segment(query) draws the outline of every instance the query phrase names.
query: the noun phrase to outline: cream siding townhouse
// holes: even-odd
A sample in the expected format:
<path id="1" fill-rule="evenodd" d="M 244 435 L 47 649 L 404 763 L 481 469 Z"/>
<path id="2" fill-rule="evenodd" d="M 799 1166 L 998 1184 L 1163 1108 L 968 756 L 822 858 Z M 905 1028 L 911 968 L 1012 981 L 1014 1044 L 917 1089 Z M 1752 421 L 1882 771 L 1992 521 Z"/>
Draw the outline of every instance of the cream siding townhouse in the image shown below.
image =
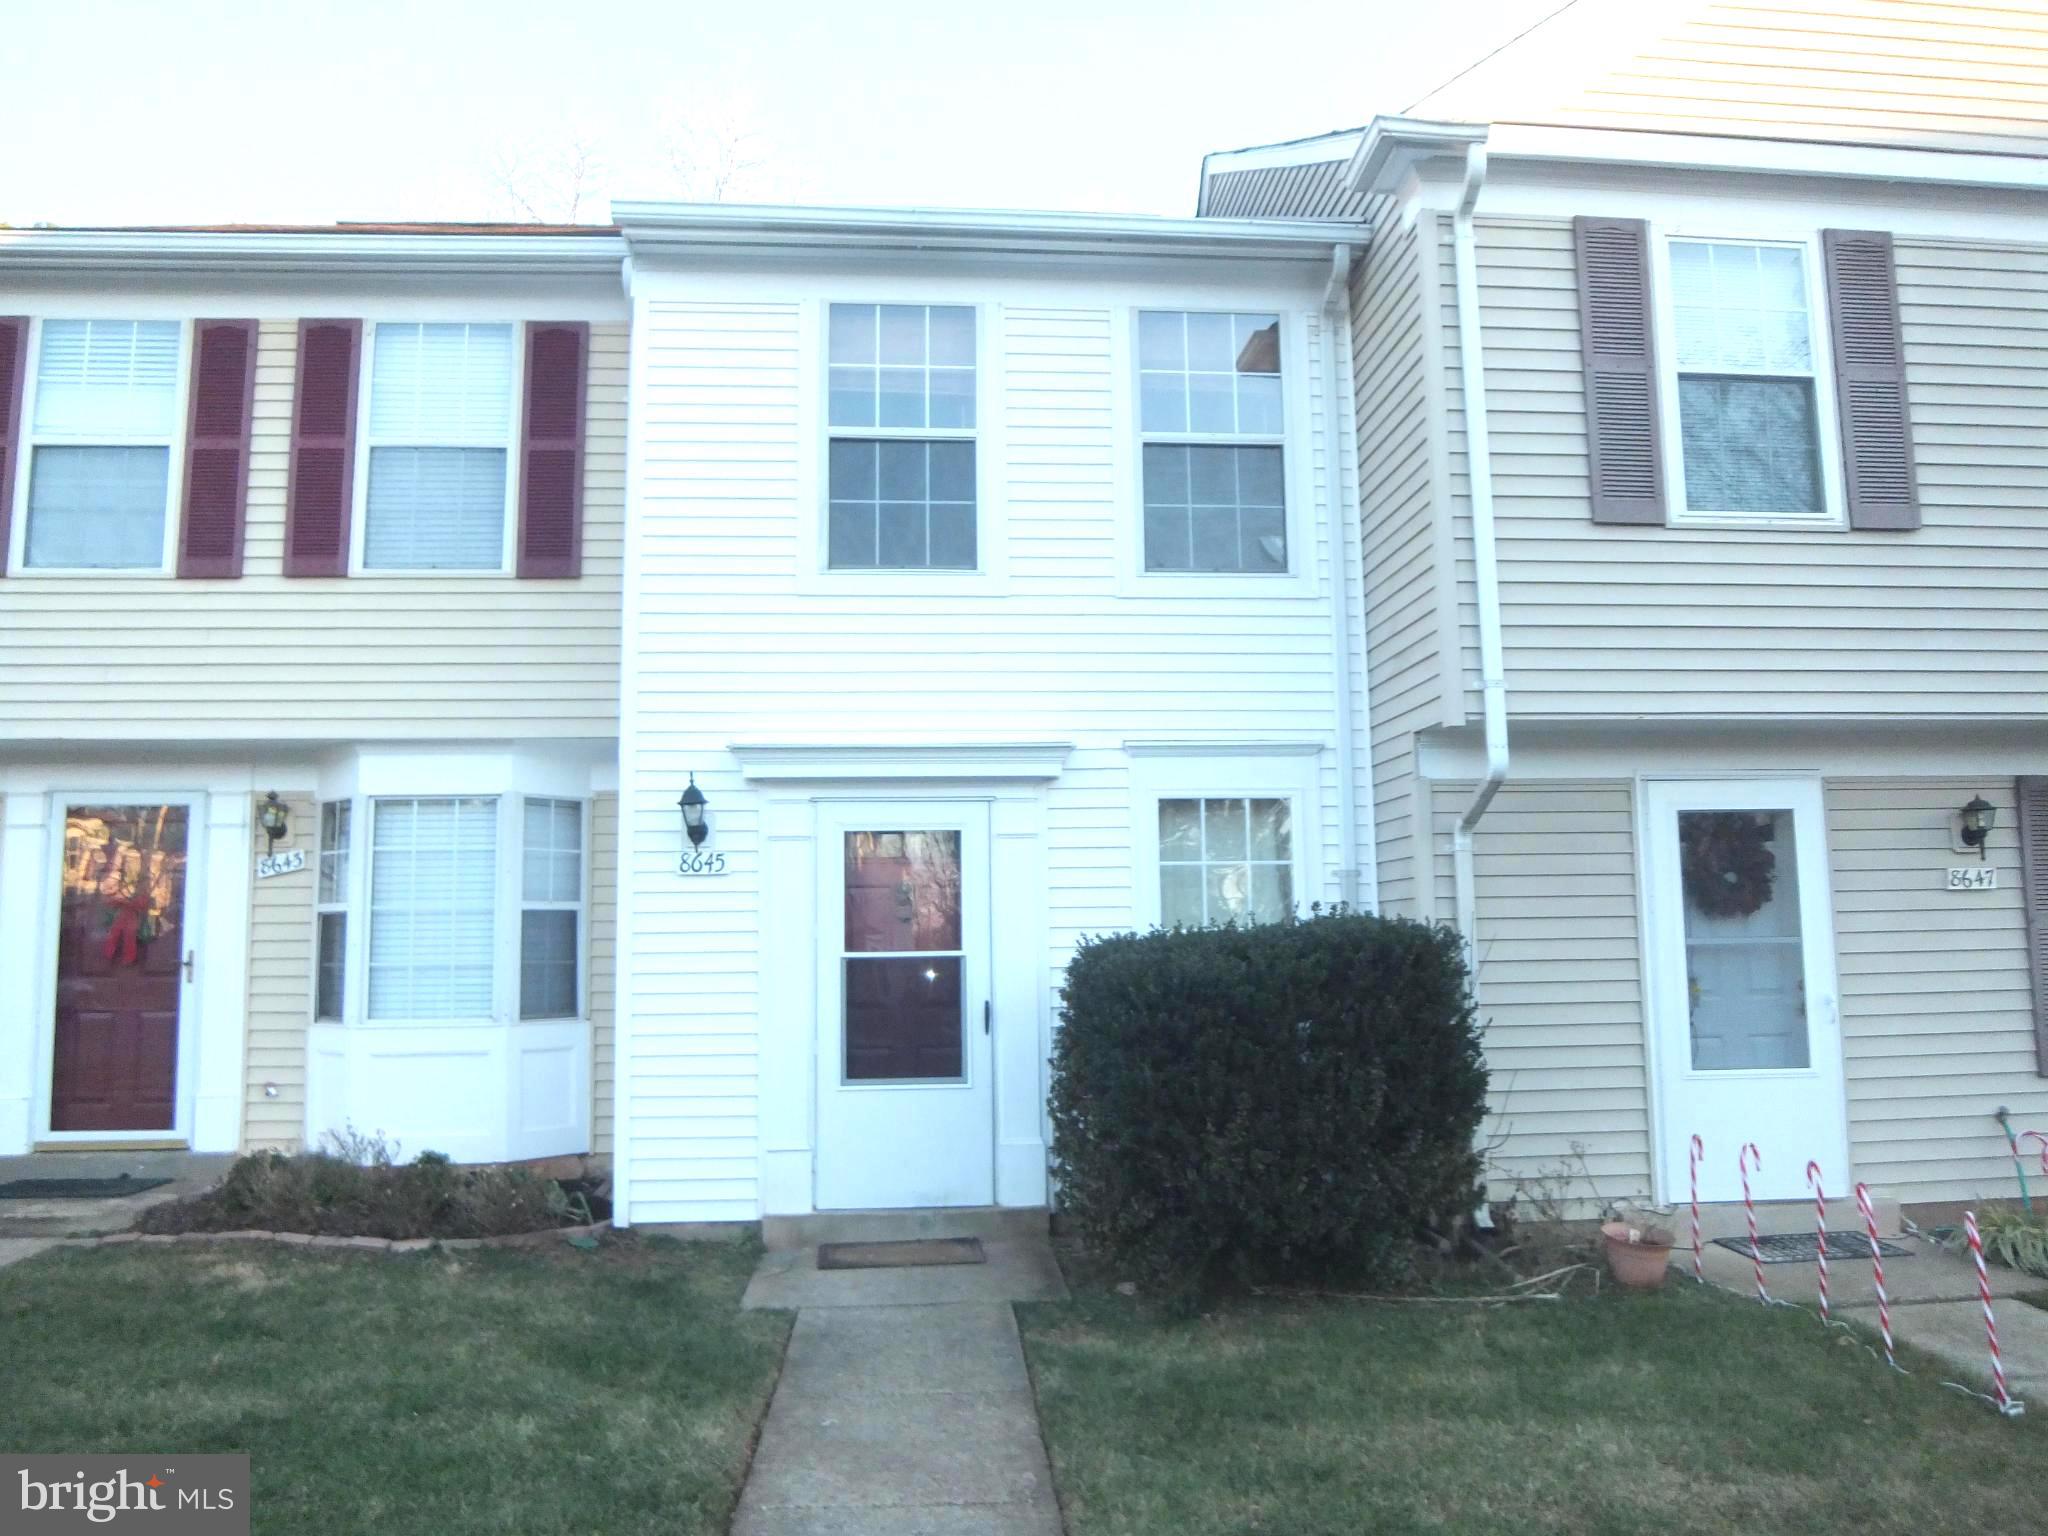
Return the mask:
<path id="1" fill-rule="evenodd" d="M 1999 1109 L 2021 1127 L 2048 1124 L 2048 179 L 2048 19 L 2035 7 L 1776 0 L 1631 8 L 1584 0 L 1436 93 L 1366 129 L 1208 158 L 1200 204 L 1205 215 L 1315 217 L 1371 232 L 1352 284 L 1379 890 L 1384 910 L 1458 922 L 1472 938 L 1493 1086 L 1499 1188 L 1581 1160 L 1572 1194 L 1684 1200 L 1698 1135 L 1704 1199 L 1739 1199 L 1739 1148 L 1760 1148 L 1759 1198 L 1805 1201 L 1809 1159 L 1836 1196 L 1857 1180 L 1910 1205 L 2015 1193 Z"/>
<path id="2" fill-rule="evenodd" d="M 615 230 L 0 231 L 0 986 L 0 1152 L 291 1149 L 348 1128 L 475 1161 L 603 1152 L 609 1107 L 610 952 L 627 315 Z"/>

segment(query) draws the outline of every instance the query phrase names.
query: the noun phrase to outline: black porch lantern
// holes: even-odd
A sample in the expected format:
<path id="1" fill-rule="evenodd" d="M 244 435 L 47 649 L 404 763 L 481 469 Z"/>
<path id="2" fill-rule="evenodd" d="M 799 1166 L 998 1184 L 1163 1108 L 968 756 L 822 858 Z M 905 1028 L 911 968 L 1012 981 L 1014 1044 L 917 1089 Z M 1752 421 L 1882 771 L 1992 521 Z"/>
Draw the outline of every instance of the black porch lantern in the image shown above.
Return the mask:
<path id="1" fill-rule="evenodd" d="M 267 838 L 269 847 L 273 852 L 276 843 L 287 835 L 289 828 L 289 814 L 277 791 L 269 791 L 259 811 L 259 823 Z"/>
<path id="2" fill-rule="evenodd" d="M 1958 836 L 1963 846 L 1977 850 L 1981 859 L 1988 858 L 1987 845 L 1989 834 L 1995 824 L 1996 808 L 1980 796 L 1975 796 L 1962 807 L 1958 814 Z"/>
<path id="3" fill-rule="evenodd" d="M 692 773 L 689 783 L 678 802 L 682 816 L 686 835 L 692 846 L 701 846 L 708 834 L 705 819 L 707 800 L 703 793 L 696 785 Z"/>

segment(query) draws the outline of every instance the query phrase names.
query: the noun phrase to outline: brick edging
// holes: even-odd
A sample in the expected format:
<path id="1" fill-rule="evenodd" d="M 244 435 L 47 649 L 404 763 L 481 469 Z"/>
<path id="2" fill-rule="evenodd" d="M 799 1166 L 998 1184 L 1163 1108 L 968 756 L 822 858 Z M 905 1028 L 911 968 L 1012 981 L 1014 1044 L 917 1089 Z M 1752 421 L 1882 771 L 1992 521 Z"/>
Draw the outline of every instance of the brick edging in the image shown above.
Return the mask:
<path id="1" fill-rule="evenodd" d="M 53 1240 L 56 1247 L 90 1248 L 135 1244 L 156 1246 L 197 1244 L 270 1243 L 288 1246 L 410 1254 L 436 1248 L 459 1251 L 493 1248 L 539 1247 L 578 1237 L 598 1237 L 612 1227 L 607 1219 L 592 1224 L 489 1237 L 452 1239 L 437 1238 L 391 1239 L 363 1236 L 333 1236 L 257 1230 L 147 1234 L 130 1231 L 94 1237 L 73 1237 Z"/>

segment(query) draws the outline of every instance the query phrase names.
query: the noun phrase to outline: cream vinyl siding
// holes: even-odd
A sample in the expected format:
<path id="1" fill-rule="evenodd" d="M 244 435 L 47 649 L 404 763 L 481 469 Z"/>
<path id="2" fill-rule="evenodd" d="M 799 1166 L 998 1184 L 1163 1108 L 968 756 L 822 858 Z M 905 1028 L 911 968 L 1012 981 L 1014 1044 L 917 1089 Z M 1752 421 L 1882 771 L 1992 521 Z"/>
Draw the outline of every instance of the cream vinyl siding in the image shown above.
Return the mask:
<path id="1" fill-rule="evenodd" d="M 1112 345 L 1130 308 L 1313 307 L 1328 259 L 1271 289 L 1236 271 L 1228 291 L 1162 280 L 1140 287 L 1054 278 L 937 276 L 905 301 L 979 303 L 983 548 L 1008 544 L 1001 590 L 919 594 L 799 580 L 801 463 L 823 445 L 822 370 L 805 323 L 858 281 L 842 274 L 690 275 L 689 297 L 651 296 L 636 306 L 640 616 L 629 641 L 638 719 L 621 745 L 634 787 L 633 922 L 632 1220 L 643 1223 L 757 1216 L 761 977 L 761 822 L 756 797 L 724 751 L 734 742 L 1072 741 L 1076 748 L 1044 797 L 1046 984 L 1039 1027 L 1049 1031 L 1057 974 L 1081 936 L 1130 927 L 1135 907 L 1128 737 L 1318 742 L 1323 826 L 1296 832 L 1319 840 L 1324 884 L 1299 900 L 1334 900 L 1340 851 L 1336 845 L 1330 552 L 1322 477 L 1333 467 L 1324 445 L 1290 441 L 1314 471 L 1289 485 L 1312 497 L 1309 541 L 1290 556 L 1313 574 L 1307 591 L 1205 595 L 1129 594 L 1119 562 L 1135 559 L 1136 439 L 1125 412 L 1135 372 L 1128 344 Z M 678 879 L 676 798 L 691 771 L 710 800 L 714 844 L 732 863 L 721 879 Z M 1318 358 L 1288 363 L 1290 410 L 1304 388 L 1321 422 Z M 1347 432 L 1336 469 L 1343 506 L 1357 505 Z M 868 785 L 860 793 L 916 799 L 917 786 Z M 1336 416 L 1349 421 L 1349 361 Z"/>
<path id="2" fill-rule="evenodd" d="M 2026 960 L 2012 781 L 1961 777 L 1945 780 L 1829 779 L 1826 790 L 1852 1151 L 1858 1177 L 1907 1202 L 2017 1195 L 2013 1165 L 1992 1112 L 2007 1105 L 2017 1127 L 2048 1126 L 2048 1082 L 2039 1075 Z M 1975 855 L 1952 851 L 1948 817 L 1975 793 L 1998 808 L 1988 856 L 2000 882 L 1993 892 L 1950 893 L 1942 887 L 1946 868 L 1976 863 Z"/>
<path id="3" fill-rule="evenodd" d="M 1371 749 L 1381 910 L 1411 916 L 1416 902 L 1417 812 L 1413 787 L 1416 732 L 1438 722 L 1442 709 L 1440 609 L 1450 601 L 1449 573 L 1441 568 L 1448 544 L 1438 537 L 1437 504 L 1445 489 L 1431 444 L 1443 442 L 1443 422 L 1431 419 L 1435 297 L 1425 264 L 1434 258 L 1426 237 L 1385 220 L 1352 284 L 1352 319 L 1368 650 L 1371 661 Z"/>
<path id="4" fill-rule="evenodd" d="M 2048 248 L 1902 238 L 1895 247 L 1924 527 L 1909 533 L 1610 527 L 1591 523 L 1572 229 L 1562 219 L 1481 219 L 1480 258 L 1510 710 L 1520 717 L 2039 717 L 2048 684 L 2048 384 Z M 1461 423 L 1453 394 L 1446 397 L 1460 502 L 1459 548 L 1468 551 Z M 1460 611 L 1466 677 L 1477 670 L 1468 563 L 1460 559 Z M 1454 317 L 1446 317 L 1446 372 L 1456 378 Z"/>
<path id="5" fill-rule="evenodd" d="M 616 730 L 627 326 L 592 325 L 587 395 L 583 576 L 572 581 L 519 581 L 511 577 L 356 576 L 345 579 L 286 579 L 281 576 L 297 334 L 295 319 L 265 319 L 259 330 L 244 569 L 240 580 L 213 582 L 151 577 L 44 577 L 13 570 L 0 583 L 0 741 L 59 738 L 77 740 L 419 739 L 607 736 Z"/>
<path id="6" fill-rule="evenodd" d="M 618 796 L 613 793 L 593 795 L 590 814 L 590 852 L 586 994 L 591 1033 L 592 1155 L 607 1159 L 611 1153 L 614 1092 L 614 1037 L 615 959 L 618 857 Z"/>
<path id="7" fill-rule="evenodd" d="M 314 958 L 313 920 L 319 824 L 318 808 L 311 790 L 279 792 L 289 814 L 289 833 L 275 845 L 279 854 L 303 848 L 308 858 L 304 870 L 252 881 L 243 1142 L 244 1151 L 295 1151 L 301 1148 L 305 1123 L 307 1034 L 312 1009 Z M 256 815 L 266 795 L 252 795 L 252 860 L 273 851 Z"/>
<path id="8" fill-rule="evenodd" d="M 1496 1198 L 1512 1193 L 1515 1179 L 1545 1179 L 1574 1200 L 1644 1197 L 1650 1193 L 1649 1102 L 1636 893 L 1637 880 L 1632 785 L 1628 782 L 1545 782 L 1504 787 L 1478 830 L 1475 841 L 1480 967 L 1477 1005 L 1490 1074 L 1489 1185 Z M 1437 848 L 1445 850 L 1470 785 L 1443 786 L 1436 795 Z M 1445 854 L 1437 886 L 1447 907 L 1453 880 Z"/>
<path id="9" fill-rule="evenodd" d="M 2038 7 L 2016 4 L 1935 3 L 1931 0 L 1663 0 L 1653 7 L 1622 0 L 1580 0 L 1406 109 L 1404 115 L 1441 120 L 1509 122 L 2038 155 L 2048 126 L 2048 17 Z"/>

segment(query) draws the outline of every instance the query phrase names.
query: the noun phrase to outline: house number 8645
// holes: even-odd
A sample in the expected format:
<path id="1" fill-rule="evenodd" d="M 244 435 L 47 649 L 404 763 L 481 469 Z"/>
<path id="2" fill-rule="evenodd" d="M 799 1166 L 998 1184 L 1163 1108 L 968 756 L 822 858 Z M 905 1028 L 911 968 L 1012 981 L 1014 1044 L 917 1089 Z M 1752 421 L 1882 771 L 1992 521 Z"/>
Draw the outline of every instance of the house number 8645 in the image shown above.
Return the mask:
<path id="1" fill-rule="evenodd" d="M 727 871 L 727 863 L 725 854 L 693 850 L 682 854 L 679 865 L 680 874 L 688 875 L 709 876 L 724 875 Z"/>

